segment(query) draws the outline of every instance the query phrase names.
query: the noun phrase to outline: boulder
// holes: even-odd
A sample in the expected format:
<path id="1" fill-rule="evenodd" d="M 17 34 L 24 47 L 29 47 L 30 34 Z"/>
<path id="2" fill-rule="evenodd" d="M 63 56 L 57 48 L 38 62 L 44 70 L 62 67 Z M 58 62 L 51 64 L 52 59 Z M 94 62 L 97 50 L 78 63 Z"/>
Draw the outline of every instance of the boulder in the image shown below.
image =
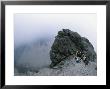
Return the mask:
<path id="1" fill-rule="evenodd" d="M 82 56 L 82 54 L 86 56 L 86 58 L 84 61 L 84 62 L 86 61 L 86 65 L 87 63 L 87 62 L 91 61 L 95 61 L 96 59 L 96 54 L 94 50 L 94 47 L 93 46 L 87 38 L 83 37 L 82 37 L 76 32 L 74 32 L 68 29 L 62 29 L 62 31 L 59 31 L 57 36 L 56 36 L 54 41 L 51 47 L 50 54 L 50 58 L 52 62 L 50 66 L 51 67 L 53 67 L 61 62 L 61 61 L 66 60 L 66 58 L 72 55 L 76 56 L 76 52 L 80 52 L 81 54 Z"/>

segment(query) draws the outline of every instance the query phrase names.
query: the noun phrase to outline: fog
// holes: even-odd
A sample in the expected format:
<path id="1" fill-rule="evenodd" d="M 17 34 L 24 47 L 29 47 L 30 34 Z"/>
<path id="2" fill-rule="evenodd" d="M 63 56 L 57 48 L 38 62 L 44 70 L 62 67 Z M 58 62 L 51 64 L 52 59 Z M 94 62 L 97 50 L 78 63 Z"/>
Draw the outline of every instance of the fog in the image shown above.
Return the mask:
<path id="1" fill-rule="evenodd" d="M 73 31 L 77 32 L 82 36 L 87 38 L 91 42 L 94 47 L 95 51 L 97 50 L 97 18 L 96 14 L 74 14 L 70 13 L 72 14 L 15 14 L 14 17 L 14 41 L 15 49 L 25 44 L 27 44 L 29 49 L 27 49 L 21 53 L 19 58 L 17 58 L 18 62 L 24 64 L 22 63 L 26 64 L 31 63 L 28 65 L 31 65 L 39 67 L 43 66 L 45 63 L 48 64 L 50 63 L 49 54 L 49 50 L 54 39 L 57 34 L 57 32 L 63 29 L 69 29 Z M 43 40 L 43 39 L 46 40 L 47 45 L 40 45 L 38 44 L 40 39 Z M 44 41 L 43 43 L 45 43 Z M 44 50 L 46 51 L 43 51 Z"/>
<path id="2" fill-rule="evenodd" d="M 96 14 L 15 14 L 14 17 L 14 31 L 15 29 L 14 33 L 15 39 L 14 37 L 15 41 L 15 45 L 20 45 L 20 44 L 28 42 L 33 40 L 37 38 L 39 39 L 40 37 L 44 38 L 42 37 L 55 37 L 55 34 L 56 36 L 58 31 L 63 29 L 64 28 L 70 29 L 70 30 L 78 32 L 81 36 L 87 37 L 93 45 L 96 51 L 97 31 L 97 21 Z"/>

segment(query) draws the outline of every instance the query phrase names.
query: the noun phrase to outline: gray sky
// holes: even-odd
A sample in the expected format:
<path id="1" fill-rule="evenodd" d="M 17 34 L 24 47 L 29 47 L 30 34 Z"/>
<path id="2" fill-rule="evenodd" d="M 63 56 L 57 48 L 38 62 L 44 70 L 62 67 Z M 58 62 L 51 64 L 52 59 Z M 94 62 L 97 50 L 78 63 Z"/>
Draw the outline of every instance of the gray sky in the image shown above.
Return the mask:
<path id="1" fill-rule="evenodd" d="M 14 37 L 15 45 L 18 46 L 18 45 L 32 41 L 36 39 L 48 37 L 54 38 L 57 34 L 58 31 L 63 29 L 63 28 L 72 30 L 73 31 L 77 32 L 82 36 L 88 38 L 93 45 L 96 51 L 97 45 L 97 18 L 96 14 L 74 14 L 70 13 L 72 14 L 15 14 L 14 17 Z"/>

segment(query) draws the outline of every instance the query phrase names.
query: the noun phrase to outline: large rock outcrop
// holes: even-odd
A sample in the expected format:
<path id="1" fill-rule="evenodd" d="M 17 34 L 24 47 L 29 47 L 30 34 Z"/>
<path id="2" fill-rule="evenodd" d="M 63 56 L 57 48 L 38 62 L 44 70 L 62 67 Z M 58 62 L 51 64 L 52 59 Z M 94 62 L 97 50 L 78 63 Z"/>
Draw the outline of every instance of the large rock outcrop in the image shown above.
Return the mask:
<path id="1" fill-rule="evenodd" d="M 82 37 L 76 32 L 74 32 L 68 29 L 62 29 L 62 31 L 59 31 L 57 36 L 56 36 L 53 44 L 50 51 L 50 58 L 52 62 L 50 66 L 51 67 L 53 67 L 58 64 L 62 61 L 66 59 L 67 57 L 72 56 L 76 56 L 77 51 L 79 53 L 80 53 L 81 56 L 78 57 L 81 57 L 83 55 L 85 55 L 86 59 L 82 61 L 85 61 L 83 62 L 87 64 L 89 61 L 95 61 L 96 59 L 96 54 L 94 50 L 94 48 L 90 42 L 89 41 L 89 40 L 84 37 Z"/>

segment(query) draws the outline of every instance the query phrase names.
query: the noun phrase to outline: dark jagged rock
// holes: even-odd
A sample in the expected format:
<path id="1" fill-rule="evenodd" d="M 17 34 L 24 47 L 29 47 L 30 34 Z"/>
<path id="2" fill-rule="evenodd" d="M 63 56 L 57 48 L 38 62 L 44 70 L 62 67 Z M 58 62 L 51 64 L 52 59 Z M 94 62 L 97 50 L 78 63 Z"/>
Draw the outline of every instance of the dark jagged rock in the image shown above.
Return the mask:
<path id="1" fill-rule="evenodd" d="M 64 29 L 61 31 L 59 31 L 57 36 L 56 36 L 53 44 L 50 51 L 50 58 L 52 62 L 50 66 L 51 67 L 55 66 L 56 65 L 67 58 L 68 57 L 72 55 L 75 55 L 77 51 L 78 52 L 79 52 L 85 55 L 86 55 L 86 59 L 84 61 L 86 64 L 90 61 L 95 61 L 96 57 L 96 52 L 95 54 L 94 48 L 90 42 L 89 41 L 89 40 L 84 37 L 82 37 L 76 32 L 74 32 L 68 29 Z"/>

